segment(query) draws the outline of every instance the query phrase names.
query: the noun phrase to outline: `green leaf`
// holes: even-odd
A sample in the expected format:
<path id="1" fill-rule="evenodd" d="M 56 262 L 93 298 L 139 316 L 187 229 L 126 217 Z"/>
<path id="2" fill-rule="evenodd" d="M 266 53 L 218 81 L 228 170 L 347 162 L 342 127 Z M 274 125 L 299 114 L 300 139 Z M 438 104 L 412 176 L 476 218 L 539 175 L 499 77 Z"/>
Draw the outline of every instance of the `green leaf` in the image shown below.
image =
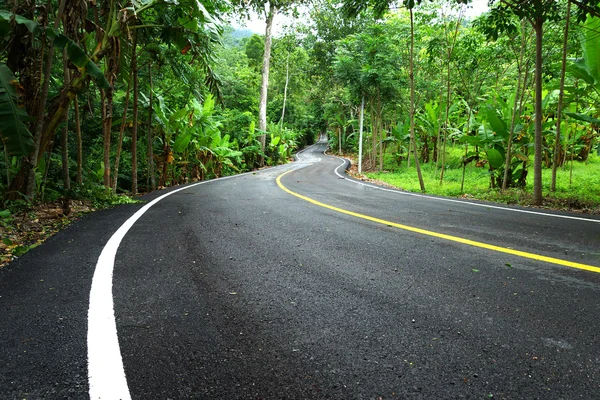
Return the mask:
<path id="1" fill-rule="evenodd" d="M 8 246 L 12 246 L 13 244 L 12 240 L 10 238 L 6 237 L 4 237 L 2 241 L 4 245 Z"/>
<path id="2" fill-rule="evenodd" d="M 86 54 L 83 49 L 72 40 L 61 34 L 58 34 L 54 39 L 54 45 L 61 50 L 66 48 L 68 59 L 81 70 L 94 78 L 98 86 L 103 89 L 109 89 L 110 86 L 104 75 L 100 69 Z"/>
<path id="3" fill-rule="evenodd" d="M 27 27 L 27 28 L 31 33 L 35 33 L 40 27 L 38 23 L 31 20 L 20 15 L 16 15 L 12 13 L 5 10 L 0 10 L 0 21 L 5 22 L 10 22 L 10 21 L 14 15 L 15 21 L 17 24 L 21 24 Z"/>
<path id="4" fill-rule="evenodd" d="M 5 210 L 0 211 L 0 218 L 4 218 L 2 219 L 8 218 L 12 215 L 11 214 L 10 210 L 7 209 Z"/>
<path id="5" fill-rule="evenodd" d="M 13 250 L 13 255 L 17 257 L 21 256 L 30 250 L 30 246 L 20 246 L 22 245 L 18 246 Z"/>
<path id="6" fill-rule="evenodd" d="M 489 163 L 492 168 L 500 168 L 504 165 L 504 161 L 502 156 L 500 152 L 498 150 L 494 149 L 487 149 L 486 152 Z"/>
<path id="7" fill-rule="evenodd" d="M 489 106 L 486 111 L 488 121 L 493 131 L 498 135 L 506 139 L 509 135 L 507 124 L 497 113 L 495 109 Z"/>
<path id="8" fill-rule="evenodd" d="M 584 58 L 587 70 L 594 79 L 595 81 L 595 85 L 600 85 L 600 39 L 598 35 L 600 28 L 600 18 L 588 16 L 583 26 L 581 42 Z"/>
<path id="9" fill-rule="evenodd" d="M 594 83 L 594 79 L 589 73 L 584 59 L 578 59 L 573 62 L 567 65 L 566 70 L 574 77 L 582 80 L 588 84 L 593 85 Z"/>
<path id="10" fill-rule="evenodd" d="M 110 86 L 104 75 L 97 65 L 94 63 L 90 61 L 87 65 L 86 67 L 86 71 L 90 76 L 94 77 L 98 86 L 103 89 L 108 89 L 111 87 Z"/>
<path id="11" fill-rule="evenodd" d="M 192 136 L 190 133 L 185 133 L 178 135 L 178 136 L 174 144 L 173 149 L 175 153 L 180 153 L 184 151 L 190 143 Z"/>
<path id="12" fill-rule="evenodd" d="M 0 135 L 9 154 L 16 156 L 22 156 L 30 154 L 34 148 L 33 138 L 24 122 L 30 119 L 24 109 L 18 105 L 18 97 L 16 88 L 19 84 L 12 72 L 6 65 L 0 63 Z"/>
<path id="13" fill-rule="evenodd" d="M 577 120 L 599 125 L 600 123 L 600 119 L 594 118 L 585 114 L 581 114 L 577 113 L 568 112 L 565 114 L 572 118 Z"/>
<path id="14" fill-rule="evenodd" d="M 480 271 L 477 269 L 472 269 L 472 272 L 478 273 Z"/>
<path id="15" fill-rule="evenodd" d="M 90 60 L 82 49 L 77 45 L 73 41 L 69 40 L 66 46 L 67 54 L 68 58 L 80 69 L 87 67 Z"/>

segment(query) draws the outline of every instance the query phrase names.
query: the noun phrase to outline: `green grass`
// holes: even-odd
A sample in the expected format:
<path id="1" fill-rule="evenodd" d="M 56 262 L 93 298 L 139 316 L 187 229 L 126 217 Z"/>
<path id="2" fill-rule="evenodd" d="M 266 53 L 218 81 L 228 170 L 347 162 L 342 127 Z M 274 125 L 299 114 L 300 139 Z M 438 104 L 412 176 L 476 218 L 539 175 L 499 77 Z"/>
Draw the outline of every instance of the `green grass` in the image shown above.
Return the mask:
<path id="1" fill-rule="evenodd" d="M 424 181 L 427 193 L 451 197 L 465 197 L 510 204 L 530 205 L 532 201 L 533 183 L 533 169 L 531 164 L 528 173 L 526 190 L 512 189 L 504 191 L 490 189 L 490 178 L 487 166 L 477 167 L 473 164 L 468 165 L 465 172 L 464 190 L 461 192 L 462 168 L 459 162 L 463 151 L 459 148 L 452 148 L 448 151 L 446 167 L 444 174 L 444 181 L 440 184 L 440 168 L 436 169 L 435 164 L 425 164 L 421 166 Z M 551 176 L 551 169 L 543 169 L 543 184 L 544 206 L 553 208 L 585 210 L 595 212 L 600 212 L 600 156 L 596 154 L 590 156 L 587 162 L 573 162 L 572 182 L 570 182 L 571 163 L 558 169 L 557 176 L 557 187 L 555 192 L 550 192 Z M 385 163 L 386 171 L 379 173 L 367 173 L 368 177 L 411 192 L 420 192 L 420 187 L 415 169 L 412 162 L 410 168 L 406 168 L 406 160 L 399 166 L 390 156 Z"/>

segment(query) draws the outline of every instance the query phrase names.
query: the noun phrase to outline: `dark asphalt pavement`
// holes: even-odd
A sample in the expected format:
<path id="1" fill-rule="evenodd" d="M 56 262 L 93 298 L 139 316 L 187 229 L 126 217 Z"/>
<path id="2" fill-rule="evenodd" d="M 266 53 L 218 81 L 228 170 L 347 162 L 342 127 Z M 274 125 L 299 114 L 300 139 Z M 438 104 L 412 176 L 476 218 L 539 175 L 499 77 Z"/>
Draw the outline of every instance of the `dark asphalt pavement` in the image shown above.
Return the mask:
<path id="1" fill-rule="evenodd" d="M 131 399 L 600 399 L 600 274 L 505 254 L 379 224 L 318 206 L 284 192 L 274 180 L 285 171 L 294 170 L 280 179 L 283 185 L 294 192 L 335 207 L 410 226 L 596 267 L 600 266 L 600 225 L 595 218 L 588 221 L 525 213 L 378 190 L 339 177 L 334 171 L 343 161 L 321 154 L 326 145 L 320 143 L 304 153 L 298 163 L 186 188 L 153 205 L 133 226 L 121 242 L 115 262 L 113 296 L 119 342 Z M 90 285 L 99 254 L 110 236 L 143 204 L 135 204 L 90 214 L 0 271 L 0 399 L 89 399 L 86 338 Z"/>

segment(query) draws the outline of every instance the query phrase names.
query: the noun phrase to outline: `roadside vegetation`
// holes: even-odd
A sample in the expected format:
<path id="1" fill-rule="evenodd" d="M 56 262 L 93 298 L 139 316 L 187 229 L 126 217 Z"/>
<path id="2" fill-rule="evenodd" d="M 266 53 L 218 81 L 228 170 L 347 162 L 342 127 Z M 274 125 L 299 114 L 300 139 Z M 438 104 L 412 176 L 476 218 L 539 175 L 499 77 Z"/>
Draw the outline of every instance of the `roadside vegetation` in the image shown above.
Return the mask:
<path id="1" fill-rule="evenodd" d="M 292 153 L 326 132 L 333 152 L 360 154 L 360 172 L 410 190 L 543 206 L 589 209 L 598 208 L 598 152 L 600 116 L 600 7 L 592 0 L 523 1 L 513 0 L 491 1 L 488 13 L 467 17 L 468 0 L 385 1 L 286 0 L 266 1 L 179 0 L 105 1 L 100 2 L 51 0 L 45 4 L 10 0 L 0 5 L 0 250 L 5 261 L 25 250 L 83 212 L 134 200 L 137 195 L 166 187 L 243 172 L 286 162 Z M 265 21 L 265 31 L 258 33 L 236 30 L 227 22 L 246 18 L 253 12 Z M 274 32 L 274 21 L 286 15 L 287 25 Z M 25 223 L 37 220 L 41 227 Z"/>
<path id="2" fill-rule="evenodd" d="M 444 181 L 440 182 L 439 173 L 433 164 L 423 164 L 423 176 L 428 194 L 469 199 L 475 199 L 530 207 L 533 203 L 531 182 L 523 188 L 490 189 L 490 171 L 483 166 L 469 165 L 465 167 L 463 180 L 462 156 L 459 150 L 450 152 L 448 158 L 449 162 Z M 600 156 L 592 155 L 587 162 L 573 162 L 572 169 L 570 164 L 558 172 L 556 187 L 556 191 L 551 191 L 550 185 L 551 179 L 551 170 L 546 168 L 543 172 L 543 186 L 544 200 L 543 207 L 547 208 L 583 212 L 596 215 L 600 214 Z M 372 172 L 358 176 L 356 169 L 350 171 L 356 178 L 371 180 L 382 183 L 411 192 L 420 192 L 419 183 L 411 169 L 397 166 L 391 156 L 387 157 L 384 172 Z"/>

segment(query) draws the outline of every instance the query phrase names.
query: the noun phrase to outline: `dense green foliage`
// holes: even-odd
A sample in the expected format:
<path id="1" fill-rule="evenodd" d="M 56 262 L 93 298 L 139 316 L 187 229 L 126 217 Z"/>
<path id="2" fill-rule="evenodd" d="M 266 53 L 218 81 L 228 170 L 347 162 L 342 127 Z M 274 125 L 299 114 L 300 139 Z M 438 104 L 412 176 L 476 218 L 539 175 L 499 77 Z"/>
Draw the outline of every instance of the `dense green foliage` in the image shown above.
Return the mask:
<path id="1" fill-rule="evenodd" d="M 300 93 L 303 84 L 301 70 L 308 62 L 306 54 L 282 39 L 280 53 L 289 52 L 294 63 L 285 122 L 278 125 L 281 114 L 281 94 L 276 93 L 267 143 L 264 150 L 256 138 L 262 133 L 255 129 L 260 72 L 253 57 L 261 57 L 261 39 L 258 35 L 250 41 L 234 39 L 221 19 L 230 11 L 225 1 L 185 1 L 174 7 L 166 0 L 131 2 L 126 8 L 114 1 L 91 4 L 87 2 L 51 2 L 51 8 L 39 8 L 25 4 L 0 11 L 0 131 L 2 142 L 0 193 L 6 205 L 25 199 L 49 201 L 59 198 L 105 198 L 103 187 L 110 187 L 113 193 L 130 193 L 247 171 L 258 167 L 261 158 L 269 165 L 287 161 L 294 150 L 312 140 L 313 135 Z M 272 85 L 276 88 L 283 85 L 281 75 L 275 74 Z M 48 86 L 48 97 L 39 96 L 39 87 Z"/>
<path id="2" fill-rule="evenodd" d="M 400 175 L 414 176 L 414 149 L 431 187 L 448 185 L 459 174 L 462 187 L 449 191 L 458 195 L 485 176 L 487 188 L 531 192 L 535 156 L 540 156 L 545 197 L 551 190 L 564 193 L 579 179 L 585 179 L 590 192 L 600 192 L 596 178 L 564 178 L 581 163 L 600 174 L 593 154 L 598 148 L 600 107 L 599 19 L 593 16 L 595 3 L 588 1 L 573 2 L 572 17 L 567 19 L 567 0 L 549 2 L 544 9 L 538 2 L 492 1 L 491 11 L 476 18 L 465 18 L 465 1 L 405 1 L 399 9 L 388 11 L 392 2 L 375 0 L 367 2 L 319 0 L 306 7 L 309 16 L 276 33 L 272 42 L 266 131 L 257 130 L 265 40 L 261 33 L 241 38 L 223 21 L 227 16 L 265 9 L 267 2 L 255 1 L 243 9 L 223 1 L 180 1 L 177 7 L 165 0 L 119 2 L 53 1 L 45 8 L 11 0 L 0 12 L 0 130 L 2 145 L 0 191 L 5 205 L 18 200 L 95 197 L 110 187 L 113 193 L 132 193 L 260 168 L 262 160 L 271 165 L 286 161 L 294 150 L 312 142 L 319 133 L 328 133 L 332 151 L 358 153 L 360 106 L 365 101 L 363 168 L 368 171 L 393 170 Z M 543 20 L 542 69 L 535 68 L 535 32 Z M 298 1 L 278 2 L 277 11 L 291 13 Z M 410 76 L 410 43 L 414 40 L 414 81 Z M 415 145 L 410 144 L 411 112 L 414 108 Z M 535 72 L 540 71 L 543 90 L 536 96 Z M 560 175 L 555 188 L 547 182 L 551 170 Z M 566 55 L 564 82 L 561 86 L 563 47 Z M 414 82 L 416 97 L 411 105 L 410 85 Z M 541 113 L 536 113 L 536 99 L 541 99 Z M 567 20 L 571 23 L 564 42 Z"/>

